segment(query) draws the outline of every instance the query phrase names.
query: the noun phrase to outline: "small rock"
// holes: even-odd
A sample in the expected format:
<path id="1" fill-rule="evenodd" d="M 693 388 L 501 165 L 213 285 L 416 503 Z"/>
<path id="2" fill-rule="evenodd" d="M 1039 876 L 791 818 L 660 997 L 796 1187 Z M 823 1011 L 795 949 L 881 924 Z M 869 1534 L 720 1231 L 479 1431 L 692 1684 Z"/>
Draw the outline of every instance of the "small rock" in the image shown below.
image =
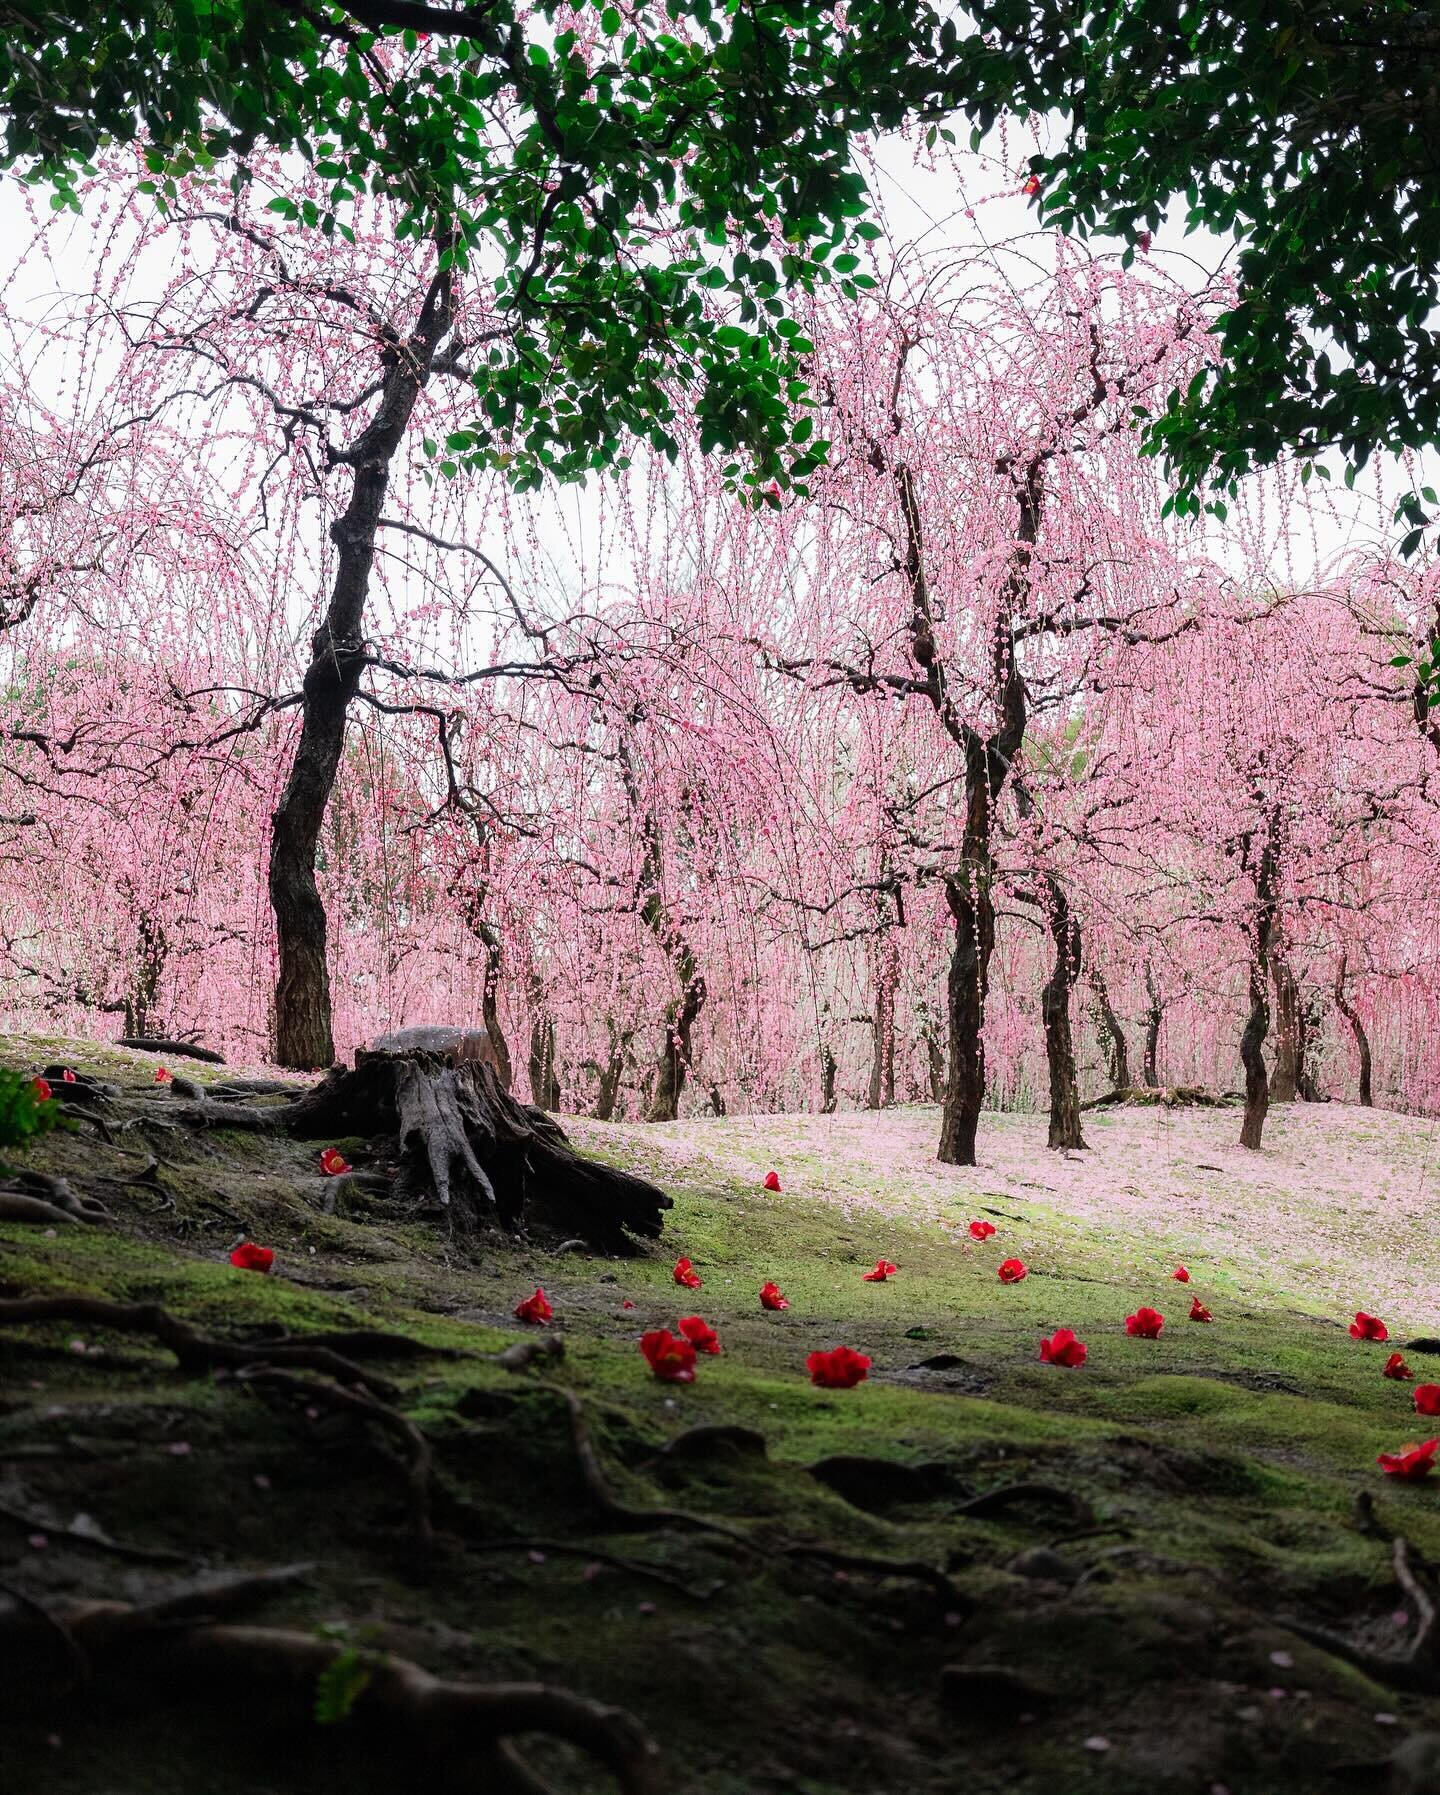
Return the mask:
<path id="1" fill-rule="evenodd" d="M 1396 1749 L 1392 1758 L 1393 1774 L 1392 1795 L 1440 1795 L 1440 1733 L 1419 1732 L 1411 1735 Z"/>
<path id="2" fill-rule="evenodd" d="M 1054 1550 L 1044 1547 L 1035 1547 L 1023 1551 L 1011 1560 L 1006 1568 L 1014 1574 L 1030 1578 L 1066 1583 L 1075 1583 L 1078 1573 L 1072 1564 Z"/>
<path id="3" fill-rule="evenodd" d="M 1098 1753 L 1106 1752 L 1111 1749 L 1111 1742 L 1103 1736 L 1097 1735 L 1091 1735 L 1082 1742 L 1085 1750 Z"/>

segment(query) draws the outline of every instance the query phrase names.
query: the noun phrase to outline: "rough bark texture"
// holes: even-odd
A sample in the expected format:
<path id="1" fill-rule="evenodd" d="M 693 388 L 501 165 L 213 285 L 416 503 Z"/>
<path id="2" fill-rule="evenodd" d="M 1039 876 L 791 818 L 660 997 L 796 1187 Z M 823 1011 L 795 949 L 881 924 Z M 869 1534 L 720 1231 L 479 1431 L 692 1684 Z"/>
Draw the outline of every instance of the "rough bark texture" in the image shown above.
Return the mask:
<path id="1" fill-rule="evenodd" d="M 821 1114 L 831 1114 L 835 1112 L 837 1105 L 836 1080 L 837 1074 L 837 1063 L 833 1052 L 828 1043 L 822 1046 L 820 1058 L 822 1081 L 822 1093 Z"/>
<path id="2" fill-rule="evenodd" d="M 1158 1067 L 1158 1046 L 1164 1008 L 1163 995 L 1154 974 L 1153 963 L 1147 959 L 1145 973 L 1148 1004 L 1147 1003 L 1143 1072 L 1144 1086 L 1151 1089 L 1161 1089 Z"/>
<path id="3" fill-rule="evenodd" d="M 1359 1014 L 1348 1000 L 1345 992 L 1347 956 L 1342 952 L 1336 971 L 1334 995 L 1337 1010 L 1345 1018 L 1355 1039 L 1359 1063 L 1359 1103 L 1364 1106 L 1373 1106 L 1372 1081 L 1372 1055 L 1367 1033 Z"/>
<path id="4" fill-rule="evenodd" d="M 874 980 L 874 1006 L 872 1018 L 872 1056 L 866 1106 L 873 1111 L 892 1106 L 895 1100 L 895 984 L 898 971 L 897 958 L 888 928 L 882 935 L 877 946 Z"/>
<path id="5" fill-rule="evenodd" d="M 1300 1094 L 1303 1071 L 1303 1017 L 1299 986 L 1285 953 L 1278 932 L 1270 954 L 1270 973 L 1275 996 L 1275 1021 L 1274 1060 L 1270 1086 L 1270 1101 L 1278 1103 L 1295 1101 Z"/>
<path id="6" fill-rule="evenodd" d="M 1051 1149 L 1079 1149 L 1085 1146 L 1080 1125 L 1080 1105 L 1071 1020 L 1071 995 L 1081 970 L 1081 935 L 1060 880 L 1047 875 L 1044 882 L 1049 925 L 1055 951 L 1051 974 L 1042 990 L 1041 1005 L 1049 1076 L 1050 1098 L 1048 1145 Z"/>
<path id="7" fill-rule="evenodd" d="M 925 1049 L 930 1101 L 938 1104 L 943 1100 L 945 1084 L 946 1063 L 943 1045 L 933 1020 L 927 1017 L 923 1035 L 923 1044 Z"/>
<path id="8" fill-rule="evenodd" d="M 1250 1007 L 1239 1048 L 1245 1072 L 1245 1108 L 1239 1144 L 1258 1151 L 1269 1104 L 1269 1084 L 1263 1049 L 1270 1022 L 1268 989 L 1271 977 L 1270 957 L 1277 926 L 1277 856 L 1278 814 L 1272 810 L 1258 858 L 1254 857 L 1254 837 L 1246 837 L 1243 856 L 1255 882 L 1256 901 L 1251 931 L 1251 958 L 1249 980 Z"/>
<path id="9" fill-rule="evenodd" d="M 1132 1083 L 1128 1053 L 1128 1043 L 1123 1026 L 1111 1003 L 1105 978 L 1098 968 L 1092 968 L 1090 980 L 1095 999 L 1095 1009 L 1109 1082 L 1112 1089 L 1128 1089 Z"/>
<path id="10" fill-rule="evenodd" d="M 528 1068 L 533 1101 L 541 1110 L 554 1111 L 561 1107 L 561 1093 L 556 1062 L 556 1042 L 554 1021 L 538 1008 L 532 1014 L 529 1041 Z"/>
<path id="11" fill-rule="evenodd" d="M 510 1096 L 491 1061 L 422 1050 L 394 1053 L 360 1051 L 353 1070 L 336 1069 L 283 1112 L 283 1130 L 299 1139 L 322 1140 L 348 1135 L 395 1137 L 400 1162 L 395 1195 L 423 1207 L 438 1204 L 455 1236 L 468 1236 L 490 1226 L 577 1236 L 608 1252 L 633 1250 L 632 1236 L 657 1237 L 670 1199 L 650 1182 L 577 1155 L 553 1117 Z"/>
<path id="12" fill-rule="evenodd" d="M 269 889 L 276 920 L 279 972 L 274 999 L 275 1055 L 278 1065 L 299 1069 L 327 1068 L 334 1060 L 325 912 L 315 878 L 317 844 L 342 754 L 348 709 L 367 663 L 364 612 L 390 469 L 440 345 L 452 327 L 454 312 L 451 276 L 441 272 L 430 285 L 414 335 L 387 348 L 384 381 L 373 417 L 349 448 L 336 456 L 355 470 L 350 497 L 329 531 L 339 556 L 328 609 L 311 643 L 311 660 L 304 678 L 300 731 L 290 775 L 272 821 Z"/>
<path id="13" fill-rule="evenodd" d="M 597 1119 L 607 1121 L 614 1118 L 632 1039 L 632 1032 L 622 1028 L 612 1018 L 607 1021 L 609 1048 L 605 1063 L 590 1062 L 590 1067 L 597 1073 L 597 1095 L 593 1113 Z"/>

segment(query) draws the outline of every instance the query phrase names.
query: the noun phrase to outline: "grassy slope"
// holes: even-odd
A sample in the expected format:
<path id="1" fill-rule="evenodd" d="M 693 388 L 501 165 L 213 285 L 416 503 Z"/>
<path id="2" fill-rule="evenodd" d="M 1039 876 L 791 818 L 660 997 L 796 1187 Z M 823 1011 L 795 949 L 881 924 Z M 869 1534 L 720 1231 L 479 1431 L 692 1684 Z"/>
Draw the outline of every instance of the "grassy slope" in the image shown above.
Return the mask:
<path id="1" fill-rule="evenodd" d="M 425 1559 L 407 1541 L 402 1485 L 378 1443 L 339 1421 L 275 1411 L 233 1385 L 180 1377 L 168 1355 L 138 1340 L 47 1328 L 0 1340 L 0 1502 L 60 1521 L 87 1511 L 117 1538 L 178 1548 L 205 1565 L 318 1560 L 314 1583 L 263 1618 L 340 1626 L 458 1676 L 548 1678 L 632 1707 L 663 1742 L 678 1786 L 699 1795 L 946 1790 L 1052 1792 L 1363 1789 L 1402 1731 L 1440 1724 L 1436 1704 L 1387 1691 L 1280 1626 L 1293 1613 L 1390 1648 L 1405 1638 L 1387 1547 L 1354 1527 L 1354 1492 L 1371 1489 L 1385 1521 L 1440 1561 L 1440 1488 L 1383 1486 L 1374 1453 L 1421 1436 L 1406 1386 L 1381 1380 L 1382 1348 L 1352 1342 L 1338 1313 L 1317 1314 L 1313 1279 L 1272 1252 L 1261 1280 L 1239 1243 L 1268 1236 L 1265 1213 L 1211 1245 L 1189 1290 L 1169 1281 L 1173 1259 L 1155 1229 L 1103 1224 L 978 1180 L 973 1208 L 993 1212 L 1001 1233 L 974 1250 L 955 1229 L 973 1205 L 899 1189 L 890 1169 L 835 1163 L 829 1192 L 823 1146 L 790 1117 L 783 1170 L 814 1195 L 761 1192 L 761 1126 L 735 1124 L 728 1172 L 722 1123 L 687 1161 L 635 1130 L 577 1127 L 586 1147 L 664 1174 L 677 1203 L 660 1253 L 628 1263 L 506 1247 L 470 1264 L 420 1226 L 319 1214 L 326 1188 L 307 1150 L 249 1139 L 155 1135 L 175 1207 L 149 1216 L 152 1193 L 114 1190 L 114 1230 L 0 1228 L 0 1277 L 8 1293 L 56 1288 L 159 1301 L 210 1330 L 376 1324 L 487 1352 L 517 1336 L 510 1306 L 543 1281 L 568 1339 L 560 1380 L 588 1399 L 613 1487 L 635 1505 L 667 1503 L 738 1520 L 771 1546 L 784 1538 L 951 1567 L 974 1612 L 962 1617 L 926 1588 L 669 1530 L 617 1536 L 595 1529 L 556 1397 L 487 1363 L 432 1361 L 398 1368 L 405 1408 L 433 1434 L 446 1486 L 474 1502 L 471 1534 L 581 1541 L 669 1571 L 691 1594 L 567 1556 L 445 1547 Z M 62 1704 L 8 1729 L 22 1787 L 98 1792 L 122 1765 L 135 1795 L 231 1789 L 389 1785 L 348 1767 L 340 1731 L 238 1747 L 230 1728 L 222 1769 L 207 1722 L 166 1726 Z M 0 1579 L 31 1592 L 125 1593 L 134 1567 L 0 1520 Z M 933 1496 L 845 1501 L 805 1468 L 835 1453 L 947 1466 L 951 1482 Z M 695 1309 L 719 1328 L 727 1350 L 679 1390 L 646 1377 L 635 1337 Z M 1077 1522 L 1043 1503 L 982 1520 L 955 1512 L 965 1492 L 1033 1477 L 1083 1497 L 1107 1533 L 1065 1542 Z M 946 1664 L 1007 1666 L 1054 1699 L 1012 1725 L 977 1697 L 941 1703 Z M 664 1440 L 699 1421 L 741 1422 L 765 1433 L 769 1455 L 657 1464 Z M 815 1391 L 803 1375 L 806 1352 L 842 1340 L 874 1356 L 871 1381 L 850 1392 Z M 45 1142 L 34 1162 L 82 1176 L 135 1162 L 87 1138 Z M 238 1226 L 280 1249 L 279 1277 L 233 1273 L 224 1256 Z M 1091 1362 L 1076 1372 L 1040 1365 L 1037 1338 L 1060 1324 L 1090 1342 Z M 151 1061 L 72 1047 L 80 1062 L 144 1088 Z M 1122 1318 L 1142 1302 L 1168 1315 L 1160 1341 L 1127 1339 Z M 540 1751 L 558 1787 L 595 1788 L 594 1772 Z M 706 1283 L 692 1298 L 669 1279 L 676 1252 L 692 1256 Z M 499 1393 L 486 1420 L 464 1421 L 455 1407 L 476 1385 Z M 763 1315 L 754 1294 L 768 1276 L 790 1295 L 789 1313 Z M 1017 1250 L 1033 1268 L 1024 1284 L 1002 1287 L 994 1266 Z M 859 1278 L 882 1251 L 903 1269 L 883 1286 Z M 1195 1292 L 1217 1312 L 1212 1327 L 1183 1319 Z M 1063 1565 L 1019 1557 L 1053 1544 Z"/>

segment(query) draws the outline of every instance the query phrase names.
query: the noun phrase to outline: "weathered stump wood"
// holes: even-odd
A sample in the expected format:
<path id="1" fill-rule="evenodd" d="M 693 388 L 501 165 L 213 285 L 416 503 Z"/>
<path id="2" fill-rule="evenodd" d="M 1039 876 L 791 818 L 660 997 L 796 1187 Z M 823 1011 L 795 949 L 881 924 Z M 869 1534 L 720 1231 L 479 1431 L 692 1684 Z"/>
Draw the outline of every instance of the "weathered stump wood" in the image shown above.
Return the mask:
<path id="1" fill-rule="evenodd" d="M 358 1051 L 354 1070 L 334 1068 L 321 1083 L 275 1113 L 282 1130 L 299 1140 L 392 1136 L 397 1140 L 400 1166 L 395 1193 L 420 1205 L 439 1204 L 456 1236 L 467 1236 L 495 1224 L 511 1231 L 558 1231 L 612 1252 L 635 1251 L 635 1237 L 658 1238 L 671 1198 L 647 1180 L 578 1155 L 554 1117 L 515 1098 L 502 1085 L 494 1064 L 423 1050 L 402 1052 Z"/>

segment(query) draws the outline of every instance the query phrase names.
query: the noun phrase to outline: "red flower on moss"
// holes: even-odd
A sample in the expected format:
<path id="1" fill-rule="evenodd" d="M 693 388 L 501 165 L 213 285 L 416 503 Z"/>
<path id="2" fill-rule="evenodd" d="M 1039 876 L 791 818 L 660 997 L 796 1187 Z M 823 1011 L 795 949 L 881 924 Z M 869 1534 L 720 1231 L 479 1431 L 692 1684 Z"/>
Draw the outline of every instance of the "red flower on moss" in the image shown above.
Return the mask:
<path id="1" fill-rule="evenodd" d="M 267 1273 L 272 1269 L 275 1256 L 274 1250 L 247 1241 L 236 1247 L 229 1256 L 230 1262 L 235 1268 Z"/>
<path id="2" fill-rule="evenodd" d="M 972 1238 L 981 1243 L 993 1236 L 997 1232 L 994 1224 L 984 1220 L 973 1220 L 969 1225 L 969 1232 Z"/>
<path id="3" fill-rule="evenodd" d="M 1380 1319 L 1364 1312 L 1357 1312 L 1348 1332 L 1353 1338 L 1383 1342 L 1389 1339 L 1388 1328 Z"/>
<path id="4" fill-rule="evenodd" d="M 47 1102 L 52 1100 L 53 1096 L 52 1088 L 47 1080 L 41 1076 L 37 1076 L 31 1082 L 31 1090 L 37 1102 Z"/>
<path id="5" fill-rule="evenodd" d="M 1185 1266 L 1179 1264 L 1171 1275 L 1173 1281 L 1178 1281 L 1184 1283 L 1190 1282 L 1190 1274 Z"/>
<path id="6" fill-rule="evenodd" d="M 1086 1345 L 1078 1340 L 1070 1328 L 1059 1328 L 1051 1337 L 1040 1340 L 1040 1357 L 1042 1361 L 1070 1368 L 1077 1368 L 1085 1363 L 1088 1353 Z"/>
<path id="7" fill-rule="evenodd" d="M 759 1293 L 759 1299 L 762 1307 L 768 1310 L 777 1311 L 788 1309 L 790 1303 L 774 1281 L 766 1281 L 762 1286 Z"/>
<path id="8" fill-rule="evenodd" d="M 863 1281 L 872 1282 L 886 1282 L 890 1276 L 898 1272 L 899 1266 L 882 1258 L 877 1260 L 872 1271 L 863 1274 Z"/>
<path id="9" fill-rule="evenodd" d="M 856 1352 L 847 1346 L 842 1345 L 828 1351 L 814 1351 L 808 1357 L 806 1363 L 813 1384 L 827 1388 L 851 1388 L 867 1378 L 872 1361 L 868 1356 Z"/>
<path id="10" fill-rule="evenodd" d="M 767 1173 L 763 1183 L 763 1188 L 772 1192 L 780 1192 L 782 1188 L 778 1174 L 772 1170 Z"/>
<path id="11" fill-rule="evenodd" d="M 634 1302 L 630 1299 L 623 1299 L 621 1306 L 623 1310 L 631 1310 L 635 1308 Z"/>
<path id="12" fill-rule="evenodd" d="M 1440 1415 L 1440 1385 L 1432 1384 L 1418 1384 L 1413 1392 L 1414 1406 L 1417 1414 L 1428 1417 Z"/>
<path id="13" fill-rule="evenodd" d="M 1001 1282 L 1008 1284 L 1018 1283 L 1028 1275 L 1028 1267 L 1019 1258 L 1008 1258 L 999 1265 L 997 1274 Z"/>
<path id="14" fill-rule="evenodd" d="M 687 1257 L 678 1257 L 672 1274 L 675 1284 L 691 1289 L 698 1289 L 702 1287 L 702 1281 L 699 1275 L 694 1269 L 691 1260 Z"/>
<path id="15" fill-rule="evenodd" d="M 1192 1300 L 1192 1305 L 1188 1318 L 1197 1322 L 1213 1322 L 1213 1316 L 1210 1310 L 1197 1297 Z"/>
<path id="16" fill-rule="evenodd" d="M 322 1172 L 331 1176 L 337 1176 L 349 1172 L 352 1168 L 337 1148 L 328 1147 L 320 1153 L 319 1161 Z"/>
<path id="17" fill-rule="evenodd" d="M 1136 1337 L 1153 1339 L 1158 1337 L 1164 1324 L 1164 1318 L 1161 1313 L 1151 1307 L 1142 1307 L 1126 1318 L 1126 1333 Z"/>
<path id="18" fill-rule="evenodd" d="M 172 1075 L 166 1067 L 160 1066 L 155 1071 L 153 1082 L 158 1085 L 168 1083 L 172 1081 Z"/>
<path id="19" fill-rule="evenodd" d="M 1440 1439 L 1431 1439 L 1419 1445 L 1407 1445 L 1395 1453 L 1380 1453 L 1376 1460 L 1386 1475 L 1409 1481 L 1417 1481 L 1427 1476 L 1434 1469 L 1436 1452 L 1440 1447 Z"/>
<path id="20" fill-rule="evenodd" d="M 1390 1355 L 1383 1369 L 1382 1375 L 1387 1378 L 1399 1381 L 1413 1379 L 1414 1374 L 1405 1361 L 1401 1353 L 1397 1351 Z"/>
<path id="21" fill-rule="evenodd" d="M 530 1324 L 540 1325 L 549 1322 L 553 1317 L 553 1308 L 542 1287 L 537 1287 L 532 1295 L 518 1303 L 513 1312 L 517 1319 Z"/>
<path id="22" fill-rule="evenodd" d="M 62 1070 L 61 1079 L 62 1083 L 72 1084 L 77 1082 L 75 1071 L 67 1067 Z"/>
<path id="23" fill-rule="evenodd" d="M 680 1335 L 692 1345 L 697 1352 L 715 1355 L 722 1351 L 718 1336 L 712 1327 L 699 1316 L 680 1318 L 678 1325 Z"/>
<path id="24" fill-rule="evenodd" d="M 678 1339 L 667 1330 L 654 1330 L 643 1334 L 640 1343 L 640 1348 L 655 1377 L 661 1381 L 678 1382 L 694 1382 L 696 1349 L 690 1342 L 682 1338 Z"/>

